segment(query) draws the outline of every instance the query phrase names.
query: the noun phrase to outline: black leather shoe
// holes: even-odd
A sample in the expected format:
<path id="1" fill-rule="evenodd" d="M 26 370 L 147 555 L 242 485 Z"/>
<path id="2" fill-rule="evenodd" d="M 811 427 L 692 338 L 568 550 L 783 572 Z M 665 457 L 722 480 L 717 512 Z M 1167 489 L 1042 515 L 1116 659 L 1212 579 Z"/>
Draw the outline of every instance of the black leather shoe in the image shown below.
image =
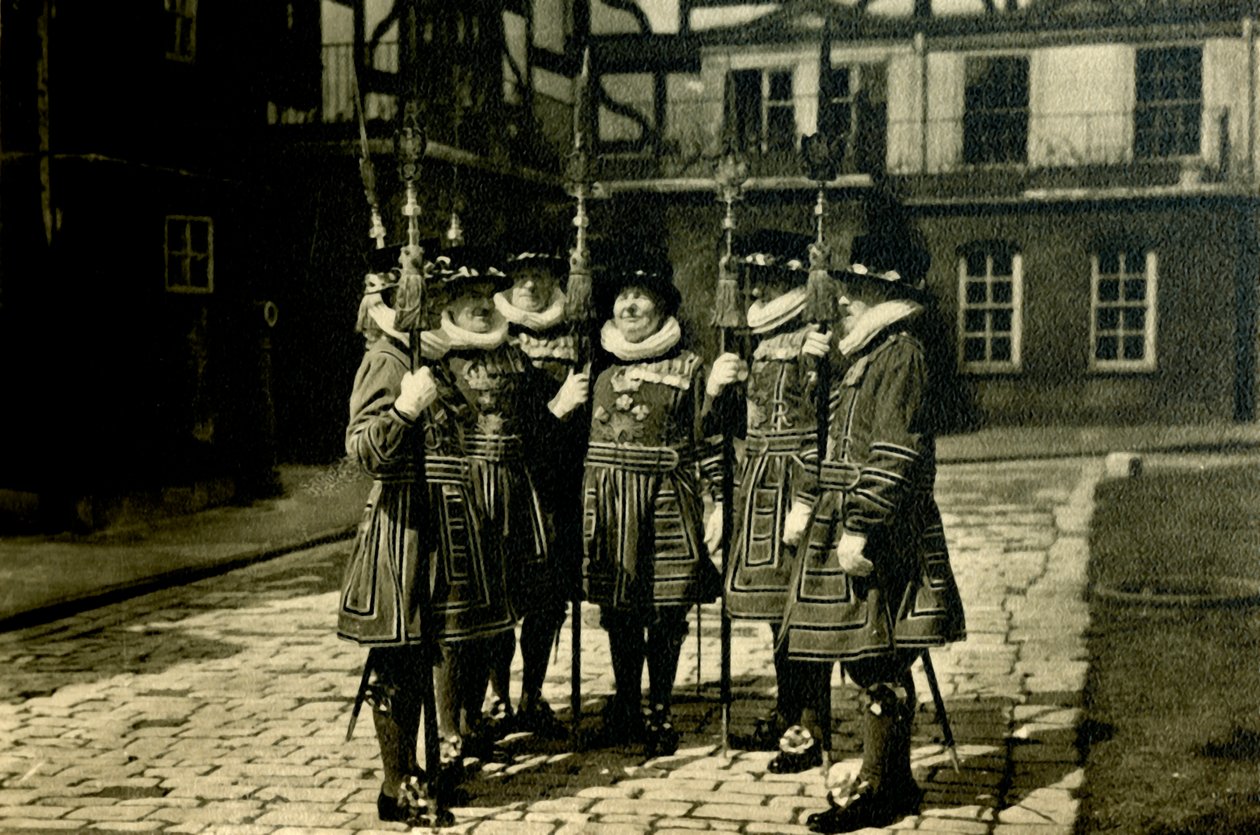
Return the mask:
<path id="1" fill-rule="evenodd" d="M 602 711 L 600 726 L 586 743 L 584 747 L 601 748 L 619 747 L 644 741 L 645 735 L 643 718 L 638 705 L 628 705 L 614 697 L 606 703 Z"/>
<path id="2" fill-rule="evenodd" d="M 504 702 L 496 700 L 492 705 L 490 710 L 482 721 L 481 726 L 487 736 L 494 741 L 499 741 L 516 730 L 516 717 L 510 705 Z"/>
<path id="3" fill-rule="evenodd" d="M 766 715 L 755 720 L 753 732 L 747 735 L 732 735 L 732 744 L 736 749 L 748 751 L 779 751 L 779 743 L 781 735 L 787 730 L 788 726 L 775 710 Z"/>
<path id="4" fill-rule="evenodd" d="M 421 826 L 425 824 L 427 808 L 424 798 L 423 785 L 423 776 L 412 775 L 408 777 L 396 787 L 396 796 L 388 795 L 382 790 L 378 796 L 377 804 L 378 818 L 386 822 L 401 822 L 411 826 Z"/>
<path id="5" fill-rule="evenodd" d="M 644 725 L 645 743 L 645 756 L 649 759 L 662 756 L 670 756 L 676 752 L 680 741 L 680 736 L 672 723 L 672 719 L 668 709 L 663 706 L 657 705 L 647 713 Z"/>
<path id="6" fill-rule="evenodd" d="M 514 730 L 528 732 L 537 737 L 556 740 L 569 738 L 569 728 L 556 717 L 550 705 L 544 700 L 539 699 L 530 704 L 523 703 L 519 706 L 515 715 Z"/>
<path id="7" fill-rule="evenodd" d="M 806 819 L 806 824 L 811 831 L 819 833 L 844 833 L 866 828 L 879 828 L 889 826 L 904 817 L 918 811 L 922 798 L 922 790 L 913 782 L 895 789 L 876 791 L 868 783 L 862 782 L 844 806 L 834 805 L 826 811 L 812 814 Z"/>

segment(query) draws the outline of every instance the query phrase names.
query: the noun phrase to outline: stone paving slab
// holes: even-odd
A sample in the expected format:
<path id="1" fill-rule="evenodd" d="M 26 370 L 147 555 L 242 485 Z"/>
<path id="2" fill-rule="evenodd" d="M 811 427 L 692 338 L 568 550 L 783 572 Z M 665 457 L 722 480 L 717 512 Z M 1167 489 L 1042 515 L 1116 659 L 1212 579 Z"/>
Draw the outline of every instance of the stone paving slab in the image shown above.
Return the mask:
<path id="1" fill-rule="evenodd" d="M 254 835 L 405 831 L 376 820 L 377 759 L 370 721 L 361 722 L 351 743 L 341 741 L 365 651 L 333 637 L 337 591 L 349 544 L 334 543 L 0 637 L 0 831 L 147 831 Z M 922 671 L 916 670 L 920 704 L 914 738 L 913 767 L 927 794 L 923 810 L 887 830 L 1000 835 L 1057 835 L 1072 831 L 1083 767 L 1074 744 L 1086 668 L 1084 582 L 1093 488 L 1103 469 L 1097 458 L 943 466 L 937 486 L 954 563 L 969 617 L 970 639 L 932 653 L 959 744 L 960 772 L 949 766 Z M 677 755 L 646 762 L 636 751 L 571 751 L 521 735 L 507 741 L 515 762 L 489 765 L 467 783 L 473 806 L 456 810 L 456 833 L 802 833 L 804 818 L 826 806 L 823 775 L 772 775 L 765 772 L 770 753 L 736 752 L 724 758 L 719 748 L 717 610 L 710 605 L 696 615 L 680 667 L 676 721 L 684 740 Z M 771 652 L 766 628 L 737 623 L 733 638 L 734 730 L 744 733 L 773 700 Z M 587 606 L 583 648 L 584 710 L 591 722 L 612 686 L 605 639 Z M 859 747 L 856 691 L 834 678 L 837 725 L 832 783 L 857 769 Z M 566 626 L 545 691 L 556 707 L 567 706 L 570 637 Z"/>

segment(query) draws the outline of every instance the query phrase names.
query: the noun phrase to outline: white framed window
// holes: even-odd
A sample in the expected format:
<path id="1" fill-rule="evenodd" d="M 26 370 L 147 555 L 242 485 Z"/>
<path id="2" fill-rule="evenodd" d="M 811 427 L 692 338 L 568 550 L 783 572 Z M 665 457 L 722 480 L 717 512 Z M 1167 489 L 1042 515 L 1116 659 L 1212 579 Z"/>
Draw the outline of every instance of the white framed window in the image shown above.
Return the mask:
<path id="1" fill-rule="evenodd" d="M 1147 371 L 1156 369 L 1157 256 L 1155 252 L 1137 247 L 1104 247 L 1091 254 L 1090 369 L 1097 371 Z"/>
<path id="2" fill-rule="evenodd" d="M 165 230 L 166 271 L 165 286 L 169 293 L 213 293 L 213 222 L 207 217 L 173 215 L 166 217 Z"/>
<path id="3" fill-rule="evenodd" d="M 1015 246 L 1006 242 L 977 242 L 961 249 L 958 262 L 959 288 L 958 343 L 959 370 L 972 373 L 998 373 L 1019 371 L 1021 367 L 1023 294 L 1022 256 Z"/>
<path id="4" fill-rule="evenodd" d="M 795 149 L 798 141 L 795 117 L 795 104 L 793 96 L 793 72 L 791 68 L 737 70 L 732 73 L 735 90 L 735 112 L 726 116 L 734 119 L 736 131 L 742 149 L 754 152 L 783 152 Z"/>
<path id="5" fill-rule="evenodd" d="M 171 60 L 190 63 L 195 60 L 196 44 L 197 0 L 163 0 L 167 34 L 166 57 Z"/>

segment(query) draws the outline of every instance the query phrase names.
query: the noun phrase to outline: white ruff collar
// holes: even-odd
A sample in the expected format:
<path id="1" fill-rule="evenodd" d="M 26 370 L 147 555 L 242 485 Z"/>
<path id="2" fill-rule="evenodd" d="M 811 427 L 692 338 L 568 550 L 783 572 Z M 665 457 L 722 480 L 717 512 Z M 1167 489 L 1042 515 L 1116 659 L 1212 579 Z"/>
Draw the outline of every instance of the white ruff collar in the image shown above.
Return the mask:
<path id="1" fill-rule="evenodd" d="M 918 314 L 923 310 L 922 305 L 912 301 L 902 300 L 893 300 L 872 306 L 855 322 L 853 330 L 839 341 L 838 348 L 846 356 L 851 355 L 865 347 L 875 335 L 890 325 Z"/>
<path id="2" fill-rule="evenodd" d="M 537 312 L 527 311 L 513 304 L 509 298 L 510 290 L 497 293 L 493 298 L 496 309 L 509 322 L 536 332 L 546 331 L 564 321 L 566 296 L 559 287 L 554 289 L 550 302 L 544 310 Z"/>
<path id="3" fill-rule="evenodd" d="M 379 329 L 408 347 L 410 346 L 409 334 L 397 330 L 395 326 L 396 312 L 377 297 L 374 303 L 369 304 L 365 311 Z M 421 331 L 421 353 L 423 358 L 430 360 L 439 360 L 450 350 L 450 342 L 441 331 Z"/>
<path id="4" fill-rule="evenodd" d="M 657 332 L 638 343 L 627 342 L 612 320 L 607 321 L 601 328 L 600 337 L 602 347 L 622 361 L 637 361 L 654 358 L 663 355 L 677 345 L 681 336 L 681 328 L 676 318 L 672 316 L 665 321 Z"/>
<path id="5" fill-rule="evenodd" d="M 440 332 L 449 340 L 451 347 L 456 349 L 471 348 L 484 349 L 488 350 L 496 348 L 505 342 L 507 336 L 508 322 L 501 314 L 495 313 L 494 324 L 491 330 L 486 333 L 478 333 L 463 328 L 455 324 L 450 316 L 449 311 L 443 311 L 441 319 Z"/>
<path id="6" fill-rule="evenodd" d="M 768 302 L 754 301 L 749 307 L 747 313 L 748 324 L 754 334 L 767 333 L 779 327 L 799 315 L 804 310 L 808 296 L 806 287 L 796 287 Z"/>

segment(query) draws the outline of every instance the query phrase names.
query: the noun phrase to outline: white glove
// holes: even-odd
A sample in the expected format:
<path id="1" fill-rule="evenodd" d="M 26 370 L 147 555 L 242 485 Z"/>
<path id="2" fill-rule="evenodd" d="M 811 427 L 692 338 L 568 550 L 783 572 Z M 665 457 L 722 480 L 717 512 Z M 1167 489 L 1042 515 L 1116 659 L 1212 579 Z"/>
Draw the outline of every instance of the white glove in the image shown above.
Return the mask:
<path id="1" fill-rule="evenodd" d="M 835 551 L 840 568 L 847 574 L 854 577 L 866 577 L 874 571 L 874 564 L 862 555 L 867 541 L 865 536 L 846 531 L 835 547 Z"/>
<path id="2" fill-rule="evenodd" d="M 724 387 L 734 382 L 747 379 L 748 373 L 747 364 L 736 354 L 728 352 L 716 358 L 708 376 L 705 389 L 707 395 L 714 398 L 718 396 Z"/>
<path id="3" fill-rule="evenodd" d="M 589 373 L 571 371 L 557 393 L 548 404 L 548 408 L 555 417 L 563 419 L 589 399 Z"/>
<path id="4" fill-rule="evenodd" d="M 421 412 L 437 399 L 437 386 L 429 367 L 423 366 L 414 372 L 408 371 L 402 376 L 400 391 L 394 402 L 394 409 L 409 420 L 415 420 Z"/>
<path id="5" fill-rule="evenodd" d="M 831 345 L 831 332 L 821 333 L 815 325 L 807 334 L 801 348 L 801 355 L 818 358 L 825 357 L 829 353 Z"/>
<path id="6" fill-rule="evenodd" d="M 810 505 L 802 501 L 795 501 L 785 518 L 782 539 L 785 544 L 793 546 L 798 544 L 809 522 L 811 511 Z"/>
<path id="7" fill-rule="evenodd" d="M 710 554 L 716 554 L 719 550 L 721 543 L 723 532 L 724 515 L 722 502 L 714 502 L 712 510 L 705 523 L 704 540 Z"/>

